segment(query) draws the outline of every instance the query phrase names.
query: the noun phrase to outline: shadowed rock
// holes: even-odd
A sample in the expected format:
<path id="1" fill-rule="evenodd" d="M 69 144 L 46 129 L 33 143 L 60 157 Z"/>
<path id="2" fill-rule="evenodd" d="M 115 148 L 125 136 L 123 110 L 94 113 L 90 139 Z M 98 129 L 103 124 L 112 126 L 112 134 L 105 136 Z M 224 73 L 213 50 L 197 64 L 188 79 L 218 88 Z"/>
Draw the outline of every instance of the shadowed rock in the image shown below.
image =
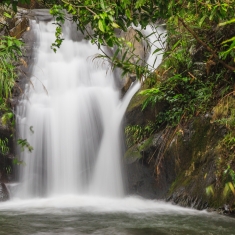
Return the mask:
<path id="1" fill-rule="evenodd" d="M 9 200 L 9 193 L 4 183 L 0 183 L 0 202 L 6 201 Z"/>

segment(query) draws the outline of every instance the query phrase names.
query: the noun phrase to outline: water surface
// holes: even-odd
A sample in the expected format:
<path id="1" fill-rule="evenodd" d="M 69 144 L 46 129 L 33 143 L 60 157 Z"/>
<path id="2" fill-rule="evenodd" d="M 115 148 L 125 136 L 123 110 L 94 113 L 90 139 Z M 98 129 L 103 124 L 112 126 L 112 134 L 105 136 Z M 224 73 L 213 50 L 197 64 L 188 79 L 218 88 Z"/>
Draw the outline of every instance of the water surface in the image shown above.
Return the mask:
<path id="1" fill-rule="evenodd" d="M 0 205 L 0 234 L 45 235 L 63 234 L 73 235 L 77 234 L 82 235 L 89 234 L 106 235 L 142 235 L 146 234 L 151 235 L 164 235 L 168 234 L 183 235 L 195 235 L 199 234 L 212 235 L 235 234 L 235 219 L 213 213 L 209 213 L 204 211 L 198 211 L 191 209 L 183 208 L 159 201 L 147 200 L 135 197 L 129 197 L 122 199 L 105 198 L 97 197 L 68 195 L 54 198 L 41 199 L 21 200 L 17 199 Z"/>

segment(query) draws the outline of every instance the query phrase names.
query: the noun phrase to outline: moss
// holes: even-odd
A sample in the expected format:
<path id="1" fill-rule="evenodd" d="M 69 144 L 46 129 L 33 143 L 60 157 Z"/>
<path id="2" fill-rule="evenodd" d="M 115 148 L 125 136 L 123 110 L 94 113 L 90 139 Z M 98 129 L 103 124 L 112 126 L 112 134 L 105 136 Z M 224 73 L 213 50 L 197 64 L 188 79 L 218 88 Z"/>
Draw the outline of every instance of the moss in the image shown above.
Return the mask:
<path id="1" fill-rule="evenodd" d="M 194 120 L 193 127 L 194 133 L 191 140 L 191 144 L 193 149 L 193 157 L 195 157 L 200 156 L 202 152 L 204 152 L 207 146 L 208 142 L 209 139 L 210 141 L 210 130 L 211 126 L 209 120 L 207 121 L 198 118 Z"/>
<path id="2" fill-rule="evenodd" d="M 177 152 L 180 153 L 180 162 L 178 167 L 177 175 L 175 181 L 171 185 L 168 195 L 170 197 L 174 194 L 177 198 L 179 204 L 181 200 L 185 200 L 185 195 L 190 198 L 192 204 L 194 199 L 195 198 L 200 199 L 202 204 L 207 205 L 207 204 L 211 207 L 217 208 L 223 206 L 223 204 L 228 204 L 230 205 L 234 203 L 234 199 L 231 194 L 226 198 L 223 197 L 223 188 L 218 185 L 215 187 L 213 186 L 213 195 L 206 195 L 206 188 L 211 185 L 214 185 L 217 179 L 215 174 L 216 170 L 216 160 L 217 158 L 216 147 L 223 136 L 210 122 L 211 121 L 201 118 L 195 118 L 193 123 L 191 123 L 191 130 L 192 136 L 187 138 L 187 142 L 184 136 L 178 137 L 177 145 Z M 185 147 L 189 148 L 189 151 L 186 151 Z"/>
<path id="3" fill-rule="evenodd" d="M 184 172 L 181 172 L 176 179 L 171 185 L 171 186 L 169 190 L 169 194 L 172 194 L 180 185 L 180 187 L 185 186 L 187 186 L 190 180 L 190 177 L 185 177 L 185 176 Z"/>
<path id="4" fill-rule="evenodd" d="M 130 163 L 135 162 L 135 161 L 140 159 L 143 156 L 140 153 L 140 152 L 137 145 L 136 145 L 134 146 L 133 146 L 127 150 L 124 156 L 124 158 L 126 162 L 126 163 Z"/>
<path id="5" fill-rule="evenodd" d="M 141 90 L 142 91 L 153 87 L 149 85 L 147 81 L 149 80 L 146 80 L 146 81 L 142 86 L 139 92 L 135 94 L 131 100 L 127 109 L 127 112 L 129 112 L 133 110 L 133 109 L 137 107 L 141 107 L 142 110 L 142 105 L 144 102 L 146 98 L 146 96 L 145 95 L 141 95 L 139 94 Z"/>
<path id="6" fill-rule="evenodd" d="M 154 138 L 152 135 L 151 137 L 147 139 L 140 144 L 138 148 L 140 152 L 141 151 L 144 151 L 148 149 L 152 144 L 153 142 L 153 138 Z"/>
<path id="7" fill-rule="evenodd" d="M 143 103 L 146 98 L 146 97 L 142 95 L 141 96 L 138 92 L 132 99 L 127 109 L 127 112 L 130 112 L 137 107 L 141 107 Z"/>

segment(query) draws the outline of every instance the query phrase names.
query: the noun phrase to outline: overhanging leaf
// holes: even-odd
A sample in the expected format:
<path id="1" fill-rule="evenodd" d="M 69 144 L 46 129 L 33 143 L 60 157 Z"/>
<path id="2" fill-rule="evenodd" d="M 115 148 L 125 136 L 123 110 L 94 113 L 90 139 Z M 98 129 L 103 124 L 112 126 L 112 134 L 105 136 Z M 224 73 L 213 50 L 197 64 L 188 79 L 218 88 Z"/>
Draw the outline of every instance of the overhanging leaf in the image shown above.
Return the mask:
<path id="1" fill-rule="evenodd" d="M 104 20 L 103 22 L 103 20 L 99 20 L 98 22 L 98 26 L 101 31 L 104 32 L 105 32 Z"/>

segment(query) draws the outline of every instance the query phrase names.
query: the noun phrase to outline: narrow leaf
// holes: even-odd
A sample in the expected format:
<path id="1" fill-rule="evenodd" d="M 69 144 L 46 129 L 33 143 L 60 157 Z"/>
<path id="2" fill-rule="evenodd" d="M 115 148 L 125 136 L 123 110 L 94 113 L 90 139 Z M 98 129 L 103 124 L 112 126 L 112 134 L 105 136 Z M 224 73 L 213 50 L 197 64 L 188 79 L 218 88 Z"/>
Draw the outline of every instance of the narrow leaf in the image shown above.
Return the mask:
<path id="1" fill-rule="evenodd" d="M 11 20 L 12 16 L 6 12 L 4 12 L 4 16 L 7 18 L 10 18 Z"/>
<path id="2" fill-rule="evenodd" d="M 112 26 L 115 28 L 120 28 L 120 26 L 114 22 L 112 22 Z"/>

